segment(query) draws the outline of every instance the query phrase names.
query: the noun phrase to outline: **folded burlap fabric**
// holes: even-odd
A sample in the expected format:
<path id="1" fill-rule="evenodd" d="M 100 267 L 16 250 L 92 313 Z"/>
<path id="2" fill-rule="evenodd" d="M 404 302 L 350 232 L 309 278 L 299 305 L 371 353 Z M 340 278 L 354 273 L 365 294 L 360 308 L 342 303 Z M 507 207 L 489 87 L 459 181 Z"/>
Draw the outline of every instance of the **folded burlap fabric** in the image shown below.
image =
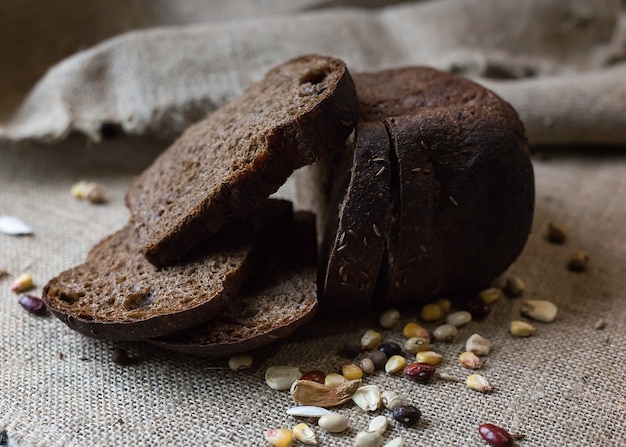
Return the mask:
<path id="1" fill-rule="evenodd" d="M 259 18 L 260 7 L 253 2 L 235 3 L 228 8 L 219 2 L 195 3 L 178 7 L 159 2 L 92 2 L 79 6 L 66 18 L 31 11 L 27 27 L 34 27 L 34 35 L 75 48 L 97 41 L 97 37 L 135 28 L 142 29 L 119 35 L 69 57 L 50 68 L 20 103 L 19 96 L 24 94 L 24 79 L 32 79 L 41 68 L 33 63 L 20 72 L 22 61 L 43 53 L 41 39 L 5 40 L 9 56 L 18 61 L 16 65 L 8 64 L 0 83 L 10 86 L 0 108 L 0 138 L 12 140 L 58 140 L 77 130 L 99 140 L 103 124 L 119 125 L 129 134 L 158 134 L 169 138 L 261 77 L 272 66 L 298 54 L 318 52 L 343 58 L 353 71 L 374 70 L 386 67 L 414 64 L 427 65 L 472 76 L 511 102 L 518 109 L 533 144 L 573 143 L 626 143 L 626 63 L 626 19 L 617 0 L 594 1 L 534 0 L 513 5 L 495 0 L 443 0 L 426 2 L 408 2 L 380 8 L 348 7 L 340 1 L 332 8 L 325 2 L 271 2 Z M 67 30 L 52 21 L 61 20 L 73 25 Z M 58 27 L 58 35 L 45 35 L 50 26 Z M 29 34 L 19 27 L 14 36 Z M 190 23 L 186 26 L 157 26 Z M 11 12 L 16 6 L 2 6 Z"/>
<path id="2" fill-rule="evenodd" d="M 33 228 L 32 236 L 0 235 L 0 446 L 265 446 L 264 432 L 306 421 L 316 433 L 320 446 L 348 446 L 377 414 L 389 419 L 384 441 L 401 435 L 407 446 L 487 446 L 478 434 L 478 425 L 489 421 L 524 436 L 517 446 L 626 446 L 626 374 L 623 366 L 626 349 L 626 206 L 626 160 L 621 149 L 626 144 L 624 15 L 615 1 L 545 1 L 435 0 L 427 2 L 382 2 L 271 1 L 265 2 L 69 1 L 34 1 L 0 2 L 0 118 L 0 215 L 15 215 Z M 417 311 L 404 311 L 396 327 L 380 329 L 377 314 L 361 317 L 323 315 L 294 336 L 253 354 L 253 368 L 232 372 L 224 358 L 204 359 L 168 353 L 151 346 L 96 341 L 74 332 L 53 317 L 26 313 L 8 286 L 23 271 L 33 275 L 35 286 L 28 293 L 38 296 L 47 280 L 82 261 L 93 244 L 127 224 L 128 214 L 123 197 L 130 183 L 187 123 L 224 102 L 271 67 L 295 54 L 313 50 L 343 57 L 355 71 L 418 63 L 468 74 L 503 95 L 519 109 L 533 143 L 555 145 L 534 160 L 537 196 L 533 230 L 525 250 L 497 285 L 513 274 L 524 280 L 527 289 L 520 298 L 503 297 L 491 305 L 491 315 L 460 328 L 454 341 L 432 343 L 443 358 L 437 369 L 454 377 L 454 382 L 436 377 L 425 385 L 380 370 L 363 381 L 398 393 L 404 401 L 420 408 L 423 420 L 411 428 L 396 421 L 389 410 L 363 411 L 350 402 L 333 410 L 348 417 L 350 429 L 340 434 L 326 433 L 313 420 L 286 415 L 286 410 L 295 405 L 288 392 L 268 388 L 263 375 L 270 365 L 294 365 L 304 371 L 340 372 L 342 364 L 365 357 L 344 358 L 337 353 L 344 344 L 372 328 L 381 332 L 384 341 L 403 343 L 402 326 L 409 321 L 420 321 Z M 475 332 L 491 340 L 493 348 L 479 372 L 491 382 L 492 392 L 485 394 L 466 388 L 465 380 L 472 372 L 457 364 L 467 338 Z M 537 330 L 530 338 L 516 338 L 509 333 L 509 322 L 518 319 L 525 299 L 549 299 L 559 307 L 554 323 L 531 322 Z M 107 202 L 97 206 L 70 196 L 71 185 L 83 178 L 100 184 Z M 569 238 L 561 245 L 546 241 L 548 222 L 565 222 Z M 566 268 L 571 255 L 582 250 L 590 255 L 587 270 L 575 273 Z M 111 353 L 121 347 L 139 361 L 126 367 L 112 362 Z M 116 124 L 132 135 L 102 140 L 115 135 Z M 602 147 L 600 143 L 618 144 L 618 150 Z M 439 323 L 423 323 L 431 330 Z"/>

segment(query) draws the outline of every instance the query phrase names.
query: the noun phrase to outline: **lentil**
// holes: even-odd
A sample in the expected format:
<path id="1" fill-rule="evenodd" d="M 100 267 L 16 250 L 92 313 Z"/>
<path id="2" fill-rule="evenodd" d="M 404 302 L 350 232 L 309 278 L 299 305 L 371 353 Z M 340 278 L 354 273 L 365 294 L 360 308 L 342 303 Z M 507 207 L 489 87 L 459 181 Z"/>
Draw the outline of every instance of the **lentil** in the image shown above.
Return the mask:
<path id="1" fill-rule="evenodd" d="M 25 294 L 20 297 L 18 301 L 21 306 L 27 311 L 35 315 L 46 315 L 46 306 L 43 300 L 39 298 L 32 295 Z"/>
<path id="2" fill-rule="evenodd" d="M 472 316 L 470 312 L 460 310 L 462 311 L 457 311 L 450 314 L 446 317 L 446 323 L 455 327 L 460 327 L 472 321 Z"/>
<path id="3" fill-rule="evenodd" d="M 406 365 L 406 360 L 403 356 L 399 355 L 395 355 L 390 357 L 388 361 L 386 362 L 385 367 L 385 371 L 390 374 L 396 373 L 402 370 Z"/>
<path id="4" fill-rule="evenodd" d="M 379 319 L 379 323 L 382 328 L 389 329 L 393 328 L 399 320 L 400 316 L 400 312 L 396 309 L 388 309 L 380 315 Z"/>
<path id="5" fill-rule="evenodd" d="M 434 366 L 428 363 L 422 362 L 415 362 L 408 365 L 404 368 L 404 375 L 410 379 L 416 382 L 421 383 L 427 383 L 431 379 L 434 374 L 436 370 Z"/>
<path id="6" fill-rule="evenodd" d="M 480 425 L 478 430 L 480 435 L 487 443 L 493 447 L 509 447 L 513 445 L 514 440 L 513 436 L 504 429 L 503 428 L 493 424 L 486 423 Z"/>
<path id="7" fill-rule="evenodd" d="M 337 433 L 345 431 L 348 428 L 349 424 L 347 417 L 342 414 L 336 413 L 329 413 L 321 416 L 318 421 L 318 426 L 330 433 Z"/>
<path id="8" fill-rule="evenodd" d="M 251 367 L 253 363 L 253 359 L 251 355 L 247 354 L 239 354 L 231 356 L 228 362 L 228 365 L 231 370 L 236 371 L 243 369 L 246 369 Z"/>
<path id="9" fill-rule="evenodd" d="M 454 339 L 458 333 L 457 327 L 454 325 L 446 323 L 437 327 L 433 332 L 433 336 L 436 340 L 441 341 L 450 341 Z"/>
<path id="10" fill-rule="evenodd" d="M 393 410 L 393 415 L 394 419 L 403 424 L 409 426 L 415 425 L 419 421 L 421 417 L 421 412 L 417 407 L 410 405 L 401 405 Z"/>
<path id="11" fill-rule="evenodd" d="M 510 325 L 510 333 L 515 336 L 520 337 L 527 337 L 533 334 L 535 330 L 534 326 L 527 322 L 519 320 L 513 320 Z"/>

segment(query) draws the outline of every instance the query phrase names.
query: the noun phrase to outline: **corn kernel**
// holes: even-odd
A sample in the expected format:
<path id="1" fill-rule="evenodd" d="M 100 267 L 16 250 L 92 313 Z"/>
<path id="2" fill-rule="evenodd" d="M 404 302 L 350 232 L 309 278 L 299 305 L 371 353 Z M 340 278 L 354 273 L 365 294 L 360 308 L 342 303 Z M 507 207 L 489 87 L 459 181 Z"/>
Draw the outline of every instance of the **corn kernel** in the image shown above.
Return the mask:
<path id="1" fill-rule="evenodd" d="M 405 341 L 404 345 L 404 349 L 410 353 L 415 354 L 419 352 L 426 351 L 430 350 L 430 338 L 426 337 L 427 338 L 421 337 L 413 337 Z"/>
<path id="2" fill-rule="evenodd" d="M 527 337 L 533 334 L 535 330 L 534 326 L 527 322 L 519 320 L 513 320 L 510 325 L 510 333 L 515 336 L 520 337 Z"/>
<path id="3" fill-rule="evenodd" d="M 279 429 L 271 429 L 265 433 L 265 437 L 268 442 L 271 446 L 278 447 L 293 447 L 293 434 L 291 430 L 284 428 Z"/>
<path id="4" fill-rule="evenodd" d="M 228 365 L 231 370 L 236 371 L 249 368 L 253 365 L 253 359 L 251 355 L 247 354 L 237 354 L 229 358 Z"/>
<path id="5" fill-rule="evenodd" d="M 396 309 L 388 309 L 380 315 L 379 319 L 379 323 L 382 328 L 391 329 L 397 323 L 400 317 L 400 312 Z"/>
<path id="6" fill-rule="evenodd" d="M 510 296 L 514 297 L 518 297 L 522 295 L 525 291 L 525 285 L 524 281 L 520 278 L 516 276 L 513 276 L 506 279 L 505 290 Z"/>
<path id="7" fill-rule="evenodd" d="M 374 330 L 370 329 L 365 332 L 361 338 L 361 346 L 365 349 L 374 349 L 379 346 L 382 340 L 382 337 L 380 333 Z"/>
<path id="8" fill-rule="evenodd" d="M 306 445 L 316 445 L 318 444 L 315 433 L 306 423 L 300 423 L 293 427 L 293 437 L 300 442 Z"/>
<path id="9" fill-rule="evenodd" d="M 435 321 L 443 317 L 444 313 L 438 305 L 430 303 L 432 304 L 427 304 L 423 306 L 420 312 L 420 316 L 423 320 L 428 322 Z"/>
<path id="10" fill-rule="evenodd" d="M 450 300 L 446 298 L 439 298 L 432 302 L 434 304 L 438 306 L 444 314 L 446 314 L 451 311 L 452 304 Z"/>
<path id="11" fill-rule="evenodd" d="M 429 334 L 427 330 L 416 322 L 409 322 L 404 326 L 403 330 L 403 334 L 405 338 L 409 339 L 415 337 L 425 338 L 429 338 Z"/>
<path id="12" fill-rule="evenodd" d="M 349 380 L 360 379 L 363 377 L 363 370 L 358 366 L 354 364 L 347 364 L 342 366 L 342 374 L 345 378 Z"/>
<path id="13" fill-rule="evenodd" d="M 459 355 L 459 364 L 464 367 L 470 369 L 478 369 L 482 367 L 482 362 L 480 358 L 473 352 L 469 351 L 466 351 Z"/>
<path id="14" fill-rule="evenodd" d="M 399 355 L 393 355 L 388 360 L 385 365 L 385 371 L 390 374 L 396 373 L 403 370 L 406 365 L 407 361 L 403 356 Z"/>
<path id="15" fill-rule="evenodd" d="M 325 376 L 324 380 L 324 384 L 330 386 L 335 385 L 346 382 L 348 379 L 344 376 L 340 374 L 336 373 L 330 373 Z"/>
<path id="16" fill-rule="evenodd" d="M 416 353 L 416 361 L 418 362 L 427 363 L 433 366 L 439 364 L 442 359 L 442 355 L 436 352 L 432 351 L 424 351 Z"/>
<path id="17" fill-rule="evenodd" d="M 32 276 L 28 273 L 22 273 L 12 282 L 10 286 L 10 290 L 17 293 L 25 292 L 32 289 L 34 286 Z"/>
<path id="18" fill-rule="evenodd" d="M 489 382 L 488 382 L 486 378 L 479 374 L 473 374 L 468 376 L 466 380 L 466 386 L 471 389 L 484 393 L 491 391 L 491 386 Z"/>
<path id="19" fill-rule="evenodd" d="M 484 304 L 491 304 L 497 301 L 502 295 L 502 290 L 494 287 L 495 288 L 490 288 L 482 290 L 480 293 L 480 297 Z"/>

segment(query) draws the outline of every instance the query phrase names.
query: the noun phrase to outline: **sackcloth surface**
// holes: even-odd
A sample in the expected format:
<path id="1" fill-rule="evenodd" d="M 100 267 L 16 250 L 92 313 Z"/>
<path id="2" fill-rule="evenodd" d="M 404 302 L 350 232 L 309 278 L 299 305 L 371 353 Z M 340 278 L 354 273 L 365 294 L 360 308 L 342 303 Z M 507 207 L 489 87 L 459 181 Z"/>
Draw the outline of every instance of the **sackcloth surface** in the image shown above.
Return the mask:
<path id="1" fill-rule="evenodd" d="M 40 1 L 0 2 L 0 215 L 17 216 L 33 228 L 32 236 L 0 236 L 0 333 L 0 446 L 263 446 L 265 431 L 306 421 L 316 430 L 320 446 L 349 446 L 375 415 L 384 414 L 389 420 L 385 441 L 401 435 L 408 446 L 484 446 L 476 427 L 487 421 L 524 435 L 518 446 L 626 446 L 626 82 L 626 23 L 623 4 L 616 1 L 557 1 L 434 0 L 421 2 L 319 1 L 203 1 Z M 342 434 L 328 434 L 308 420 L 287 416 L 286 409 L 294 405 L 288 392 L 271 390 L 264 381 L 266 367 L 285 364 L 337 373 L 346 359 L 336 354 L 344 343 L 371 328 L 381 330 L 385 341 L 402 342 L 402 323 L 418 319 L 417 311 L 407 310 L 394 329 L 378 329 L 376 313 L 360 317 L 323 315 L 290 338 L 251 353 L 255 362 L 251 369 L 231 372 L 225 358 L 203 359 L 169 353 L 148 345 L 102 342 L 77 334 L 52 316 L 37 317 L 24 311 L 8 284 L 22 271 L 33 274 L 36 296 L 51 277 L 83 261 L 92 244 L 125 225 L 129 217 L 122 198 L 129 184 L 182 129 L 262 76 L 272 66 L 298 54 L 316 52 L 342 57 L 353 72 L 420 63 L 463 74 L 493 89 L 518 109 L 532 144 L 536 186 L 536 208 L 533 229 L 523 253 L 500 280 L 515 274 L 527 283 L 524 297 L 497 300 L 489 317 L 464 326 L 455 340 L 433 344 L 444 359 L 437 369 L 452 374 L 457 381 L 434 380 L 424 386 L 380 371 L 364 381 L 395 392 L 422 411 L 422 420 L 411 429 L 395 422 L 387 409 L 368 413 L 349 403 L 334 410 L 347 416 L 351 427 Z M 494 390 L 486 395 L 465 388 L 464 379 L 470 373 L 456 364 L 467 336 L 478 332 L 494 344 L 481 373 L 490 380 Z M 508 332 L 509 321 L 519 318 L 523 299 L 549 299 L 559 306 L 559 315 L 554 323 L 534 323 L 537 332 L 529 338 L 513 338 Z M 79 179 L 99 182 L 108 200 L 100 206 L 74 199 L 68 191 Z M 570 234 L 565 244 L 555 245 L 545 239 L 547 225 L 554 220 L 566 223 Z M 565 268 L 570 255 L 580 249 L 590 253 L 588 270 L 574 274 Z M 122 347 L 142 360 L 128 367 L 111 363 L 111 351 Z M 595 328 L 599 318 L 607 322 L 604 329 Z M 296 194 L 288 185 L 282 195 Z"/>

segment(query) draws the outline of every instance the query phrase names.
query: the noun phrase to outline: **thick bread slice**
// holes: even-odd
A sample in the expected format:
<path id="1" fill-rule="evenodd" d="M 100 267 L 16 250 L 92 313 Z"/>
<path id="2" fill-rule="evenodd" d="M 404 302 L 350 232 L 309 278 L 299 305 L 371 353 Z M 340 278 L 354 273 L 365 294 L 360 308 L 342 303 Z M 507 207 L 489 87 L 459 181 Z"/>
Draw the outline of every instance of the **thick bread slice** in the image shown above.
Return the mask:
<path id="1" fill-rule="evenodd" d="M 212 320 L 185 331 L 150 341 L 155 345 L 172 351 L 201 356 L 212 356 L 229 355 L 258 348 L 289 335 L 299 327 L 315 316 L 317 308 L 317 283 L 315 222 L 313 214 L 297 213 L 292 232 L 281 239 L 281 243 L 272 247 L 265 247 L 265 258 L 253 275 L 247 282 L 239 295 L 231 300 L 226 310 Z"/>
<path id="2" fill-rule="evenodd" d="M 70 327 L 88 336 L 114 340 L 142 340 L 168 334 L 196 325 L 213 317 L 227 305 L 229 299 L 238 293 L 244 280 L 250 274 L 253 246 L 270 231 L 282 232 L 292 215 L 290 202 L 269 199 L 254 212 L 254 220 L 243 220 L 232 224 L 228 230 L 215 235 L 205 247 L 200 247 L 180 264 L 163 268 L 154 267 L 139 251 L 135 233 L 129 225 L 102 241 L 91 250 L 84 263 L 63 272 L 47 283 L 43 290 L 43 299 L 50 310 Z"/>
<path id="3" fill-rule="evenodd" d="M 428 68 L 411 67 L 375 73 L 354 75 L 362 108 L 362 118 L 366 120 L 385 120 L 392 143 L 392 164 L 397 170 L 396 188 L 392 180 L 392 225 L 389 232 L 387 251 L 377 289 L 377 301 L 383 305 L 419 304 L 436 296 L 462 294 L 485 287 L 518 257 L 529 235 L 534 209 L 534 180 L 524 128 L 513 108 L 493 93 L 466 79 Z"/>
<path id="4" fill-rule="evenodd" d="M 390 176 L 389 145 L 389 138 L 383 122 L 362 122 L 357 127 L 355 144 L 349 160 L 347 180 L 342 180 L 336 177 L 337 187 L 327 206 L 330 211 L 322 242 L 320 277 L 321 299 L 322 303 L 346 309 L 368 309 L 376 285 L 384 249 L 384 241 L 389 225 Z"/>
<path id="5" fill-rule="evenodd" d="M 138 236 L 139 249 L 156 265 L 170 264 L 235 217 L 243 215 L 278 189 L 295 169 L 315 162 L 324 154 L 343 150 L 345 140 L 352 131 L 358 118 L 358 103 L 352 79 L 344 63 L 338 59 L 310 54 L 287 62 L 271 70 L 263 80 L 249 87 L 246 91 L 186 130 L 178 140 L 158 157 L 130 187 L 125 198 Z"/>

